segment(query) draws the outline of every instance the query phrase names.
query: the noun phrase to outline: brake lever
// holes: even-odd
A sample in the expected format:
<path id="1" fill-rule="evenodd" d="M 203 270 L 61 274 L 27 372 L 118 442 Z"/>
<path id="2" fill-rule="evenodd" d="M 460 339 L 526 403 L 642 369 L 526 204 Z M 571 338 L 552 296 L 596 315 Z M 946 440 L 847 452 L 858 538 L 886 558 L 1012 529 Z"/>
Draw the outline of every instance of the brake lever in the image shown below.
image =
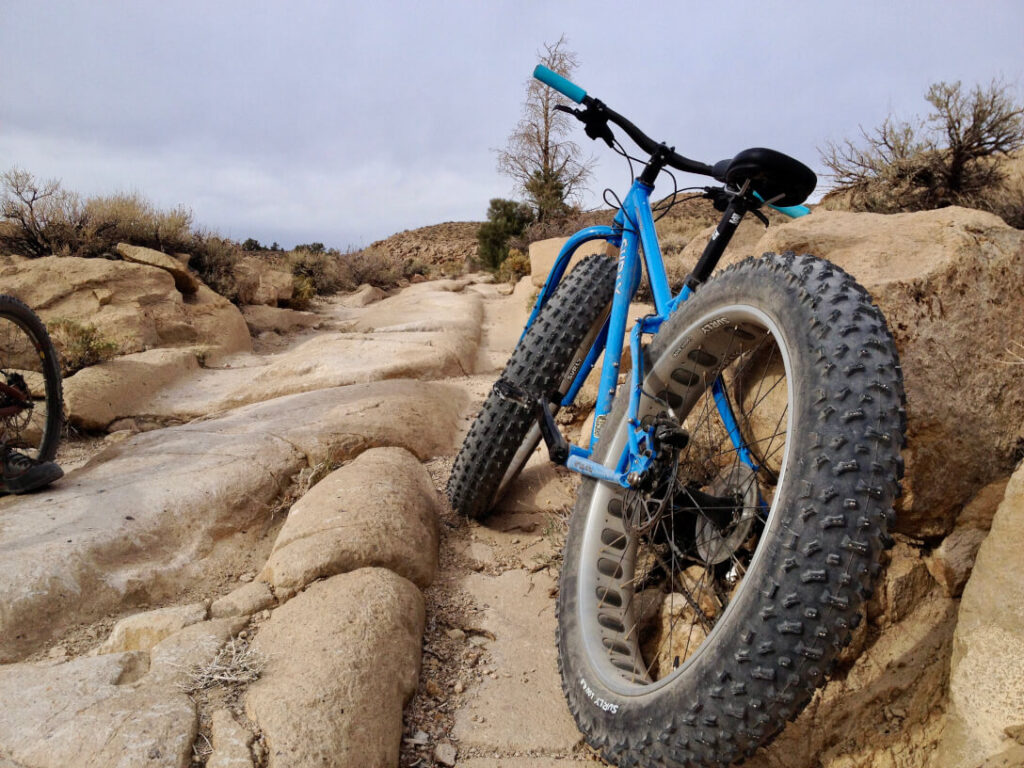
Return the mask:
<path id="1" fill-rule="evenodd" d="M 583 123 L 586 135 L 593 140 L 603 139 L 610 148 L 614 148 L 614 135 L 608 125 L 608 119 L 603 110 L 590 106 L 582 110 L 574 109 L 566 105 L 559 104 L 555 106 L 555 110 L 564 112 L 571 115 Z"/>

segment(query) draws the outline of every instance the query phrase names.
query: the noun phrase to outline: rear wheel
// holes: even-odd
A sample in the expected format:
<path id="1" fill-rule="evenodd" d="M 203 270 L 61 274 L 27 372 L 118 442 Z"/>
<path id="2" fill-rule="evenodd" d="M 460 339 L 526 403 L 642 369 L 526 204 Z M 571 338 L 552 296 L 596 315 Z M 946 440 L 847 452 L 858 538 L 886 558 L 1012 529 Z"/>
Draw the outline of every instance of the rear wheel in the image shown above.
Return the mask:
<path id="1" fill-rule="evenodd" d="M 588 741 L 619 765 L 726 766 L 764 744 L 802 709 L 859 620 L 858 611 L 876 578 L 902 466 L 902 387 L 896 350 L 881 314 L 851 277 L 823 260 L 787 255 L 748 260 L 712 279 L 666 323 L 650 345 L 640 417 L 669 419 L 689 432 L 689 443 L 678 451 L 662 450 L 663 461 L 640 492 L 585 479 L 570 523 L 558 599 L 560 670 L 569 706 Z M 618 397 L 594 456 L 607 465 L 615 461 L 626 443 L 625 396 Z"/>
<path id="2" fill-rule="evenodd" d="M 48 461 L 55 458 L 63 424 L 62 385 L 59 360 L 44 325 L 29 307 L 14 297 L 0 294 L 0 442 L 19 452 L 39 461 Z"/>
<path id="3" fill-rule="evenodd" d="M 558 286 L 514 351 L 501 377 L 533 399 L 543 396 L 549 401 L 553 413 L 571 385 L 607 317 L 614 288 L 616 261 L 604 255 L 593 255 L 584 259 Z M 502 397 L 492 388 L 455 461 L 446 491 L 454 510 L 475 519 L 485 514 L 520 472 L 542 437 L 531 408 Z"/>

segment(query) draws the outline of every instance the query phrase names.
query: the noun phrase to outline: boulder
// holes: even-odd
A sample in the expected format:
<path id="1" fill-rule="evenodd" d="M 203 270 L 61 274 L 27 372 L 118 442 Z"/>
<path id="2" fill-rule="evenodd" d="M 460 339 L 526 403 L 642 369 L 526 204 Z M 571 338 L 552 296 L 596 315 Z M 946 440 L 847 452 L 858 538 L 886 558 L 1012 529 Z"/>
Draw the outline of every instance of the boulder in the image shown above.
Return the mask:
<path id="1" fill-rule="evenodd" d="M 562 248 L 568 239 L 559 237 L 537 241 L 530 244 L 529 251 L 530 267 L 530 279 L 533 285 L 538 288 L 543 286 Z M 581 245 L 571 258 L 565 274 L 569 273 L 583 258 L 593 253 L 605 253 L 607 247 L 604 241 L 594 241 Z"/>
<path id="2" fill-rule="evenodd" d="M 119 243 L 116 247 L 117 252 L 127 261 L 165 270 L 173 277 L 177 289 L 184 294 L 193 294 L 197 292 L 200 282 L 187 266 L 187 261 L 183 264 L 181 260 L 153 249 L 123 243 Z"/>
<path id="3" fill-rule="evenodd" d="M 243 257 L 235 265 L 235 278 L 237 286 L 239 303 L 246 305 L 266 305 L 275 307 L 280 303 L 287 302 L 292 298 L 294 287 L 294 278 L 291 272 L 280 269 L 269 263 L 257 258 Z"/>
<path id="4" fill-rule="evenodd" d="M 146 765 L 155 768 L 188 768 L 192 759 L 192 745 L 198 731 L 195 704 L 182 692 L 133 682 L 146 670 L 146 653 L 122 653 L 77 659 L 63 664 L 15 664 L 0 667 L 0 699 L 6 703 L 0 710 L 0 756 L 10 758 L 15 765 L 37 768 L 135 768 Z"/>
<path id="5" fill-rule="evenodd" d="M 1024 389 L 1016 385 L 1016 368 L 1003 363 L 1024 335 L 1024 234 L 990 213 L 954 207 L 934 211 L 889 215 L 816 210 L 813 214 L 770 229 L 753 247 L 739 243 L 728 251 L 723 266 L 749 255 L 770 251 L 810 252 L 829 259 L 853 275 L 868 290 L 885 314 L 899 349 L 908 399 L 908 444 L 904 454 L 907 472 L 895 530 L 920 538 L 944 536 L 952 530 L 958 512 L 977 492 L 995 480 L 1008 475 L 1015 460 L 1017 429 L 1024 418 Z M 694 259 L 694 252 L 684 251 L 683 259 Z"/>
<path id="6" fill-rule="evenodd" d="M 959 597 L 970 575 L 978 550 L 988 533 L 994 514 L 1004 495 L 1008 480 L 1002 479 L 987 486 L 975 496 L 959 515 L 954 529 L 926 559 L 927 569 L 949 597 Z"/>
<path id="7" fill-rule="evenodd" d="M 437 495 L 427 472 L 411 453 L 402 448 L 380 448 L 365 452 L 354 461 L 324 478 L 293 505 L 260 578 L 272 584 L 277 594 L 295 592 L 314 580 L 370 566 L 387 568 L 424 588 L 432 583 L 437 570 L 439 537 Z"/>
<path id="8" fill-rule="evenodd" d="M 0 267 L 0 279 L 5 291 L 25 301 L 47 322 L 65 319 L 96 326 L 104 338 L 117 342 L 125 354 L 155 347 L 198 346 L 206 348 L 210 357 L 251 350 L 251 340 L 240 311 L 227 300 L 200 283 L 195 292 L 184 297 L 176 287 L 174 277 L 166 270 L 124 261 L 51 256 L 32 260 L 17 260 Z"/>
<path id="9" fill-rule="evenodd" d="M 403 706 L 417 688 L 424 618 L 423 598 L 413 583 L 384 569 L 366 568 L 318 582 L 276 610 L 258 632 L 253 646 L 268 659 L 262 678 L 250 686 L 245 697 L 246 714 L 261 729 L 267 749 L 269 768 L 350 768 L 397 765 L 402 729 Z"/>
<path id="10" fill-rule="evenodd" d="M 949 668 L 949 704 L 942 739 L 935 764 L 936 768 L 951 768 L 979 764 L 1016 746 L 1011 734 L 1020 733 L 1024 722 L 1024 678 L 1021 661 L 1024 656 L 1024 583 L 1020 575 L 1020 553 L 1024 544 L 1024 468 L 1023 464 L 1012 476 L 1003 499 L 993 519 L 990 533 L 981 546 L 961 600 Z"/>
<path id="11" fill-rule="evenodd" d="M 379 288 L 368 284 L 362 284 L 354 291 L 350 293 L 341 295 L 337 298 L 337 302 L 346 307 L 362 307 L 385 298 L 387 294 Z"/>
<path id="12" fill-rule="evenodd" d="M 256 335 L 270 331 L 281 334 L 293 333 L 307 328 L 316 327 L 323 322 L 323 318 L 311 312 L 300 311 L 291 309 L 264 305 L 249 305 L 242 307 L 242 313 L 251 334 Z"/>
<path id="13" fill-rule="evenodd" d="M 190 605 L 169 607 L 132 615 L 117 622 L 108 638 L 100 648 L 100 653 L 112 653 L 128 651 L 147 651 L 168 636 L 189 625 L 206 620 L 208 609 L 204 603 L 196 603 Z"/>

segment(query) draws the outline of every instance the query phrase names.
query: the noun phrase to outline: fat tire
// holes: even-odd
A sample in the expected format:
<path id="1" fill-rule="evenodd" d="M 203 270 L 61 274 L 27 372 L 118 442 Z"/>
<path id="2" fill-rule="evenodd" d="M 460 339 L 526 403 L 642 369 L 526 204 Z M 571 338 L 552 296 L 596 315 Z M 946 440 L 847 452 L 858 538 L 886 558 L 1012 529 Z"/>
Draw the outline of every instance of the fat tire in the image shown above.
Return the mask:
<path id="1" fill-rule="evenodd" d="M 585 341 L 595 335 L 607 313 L 614 289 L 616 261 L 603 254 L 594 254 L 582 260 L 558 286 L 515 349 L 499 381 L 503 380 L 522 390 L 532 399 L 543 396 L 556 404 L 568 388 L 567 375 L 590 349 L 580 349 Z M 535 420 L 532 409 L 502 397 L 492 387 L 455 460 L 446 491 L 453 510 L 473 519 L 483 516 L 495 501 L 501 487 L 518 452 L 528 439 Z M 512 478 L 521 468 L 521 464 L 513 469 Z"/>
<path id="2" fill-rule="evenodd" d="M 62 382 L 60 361 L 51 339 L 42 321 L 25 303 L 12 296 L 0 294 L 0 323 L 4 326 L 4 332 L 0 334 L 0 370 L 7 365 L 8 344 L 13 340 L 5 334 L 22 334 L 30 340 L 40 357 L 40 372 L 44 379 L 46 412 L 45 423 L 38 446 L 13 446 L 17 449 L 40 461 L 52 461 L 56 455 L 64 424 Z"/>
<path id="3" fill-rule="evenodd" d="M 581 626 L 580 605 L 589 598 L 580 591 L 584 536 L 598 483 L 584 478 L 568 531 L 557 605 L 559 668 L 569 708 L 589 744 L 618 766 L 675 766 L 719 768 L 744 759 L 773 738 L 807 704 L 860 620 L 860 611 L 879 577 L 882 551 L 892 545 L 888 533 L 903 467 L 899 452 L 904 443 L 905 405 L 898 355 L 884 319 L 864 289 L 838 267 L 815 257 L 788 253 L 745 260 L 714 277 L 669 319 L 649 346 L 650 369 L 685 342 L 679 337 L 696 319 L 741 300 L 768 314 L 786 333 L 796 379 L 789 465 L 773 507 L 781 522 L 762 534 L 763 553 L 728 606 L 722 632 L 712 633 L 695 662 L 676 670 L 665 685 L 627 696 L 604 683 L 585 648 L 584 634 L 600 632 L 597 626 Z M 618 396 L 594 455 L 603 462 L 625 413 L 625 396 Z"/>

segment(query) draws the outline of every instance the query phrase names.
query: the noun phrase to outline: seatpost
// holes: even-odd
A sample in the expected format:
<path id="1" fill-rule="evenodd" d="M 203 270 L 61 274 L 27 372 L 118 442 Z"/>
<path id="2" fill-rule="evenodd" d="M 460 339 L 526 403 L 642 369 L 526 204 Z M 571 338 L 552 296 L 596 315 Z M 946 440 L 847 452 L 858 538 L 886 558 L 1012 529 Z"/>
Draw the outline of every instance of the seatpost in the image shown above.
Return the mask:
<path id="1" fill-rule="evenodd" d="M 745 185 L 743 190 L 732 196 L 718 224 L 695 267 L 687 277 L 684 283 L 692 290 L 698 285 L 706 281 L 713 272 L 743 217 L 748 211 L 747 204 L 744 198 Z"/>

